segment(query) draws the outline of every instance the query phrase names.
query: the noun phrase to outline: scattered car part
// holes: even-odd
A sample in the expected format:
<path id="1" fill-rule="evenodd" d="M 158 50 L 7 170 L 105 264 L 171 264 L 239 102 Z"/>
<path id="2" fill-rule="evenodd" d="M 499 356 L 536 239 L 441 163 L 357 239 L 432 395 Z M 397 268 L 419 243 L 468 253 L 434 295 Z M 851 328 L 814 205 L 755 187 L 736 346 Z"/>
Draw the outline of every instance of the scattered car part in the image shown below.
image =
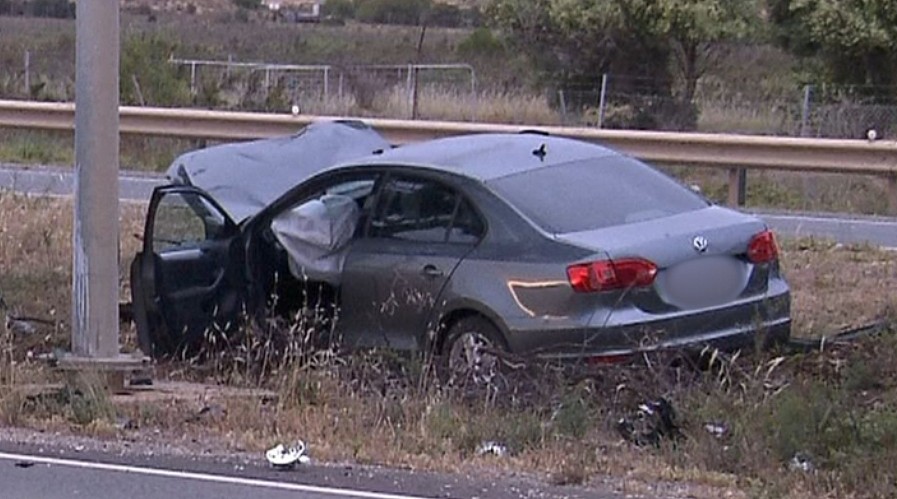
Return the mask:
<path id="1" fill-rule="evenodd" d="M 506 445 L 496 441 L 484 441 L 476 448 L 476 455 L 480 456 L 487 455 L 491 455 L 499 457 L 504 457 L 509 453 Z"/>
<path id="2" fill-rule="evenodd" d="M 657 446 L 665 439 L 676 441 L 683 436 L 676 421 L 676 414 L 674 408 L 666 398 L 660 397 L 640 404 L 634 414 L 620 418 L 616 425 L 617 431 L 626 441 L 639 446 L 651 445 Z"/>
<path id="3" fill-rule="evenodd" d="M 815 465 L 809 455 L 803 452 L 797 452 L 788 463 L 789 469 L 793 471 L 810 472 L 816 471 Z"/>
<path id="4" fill-rule="evenodd" d="M 300 440 L 293 446 L 287 447 L 280 443 L 266 452 L 265 456 L 267 460 L 275 469 L 282 470 L 287 470 L 292 469 L 298 464 L 310 464 L 311 460 L 307 453 L 307 447 L 305 443 Z"/>
<path id="5" fill-rule="evenodd" d="M 705 423 L 704 428 L 708 433 L 717 438 L 722 438 L 726 437 L 729 433 L 729 429 L 725 424 L 716 423 L 710 422 L 712 423 Z"/>

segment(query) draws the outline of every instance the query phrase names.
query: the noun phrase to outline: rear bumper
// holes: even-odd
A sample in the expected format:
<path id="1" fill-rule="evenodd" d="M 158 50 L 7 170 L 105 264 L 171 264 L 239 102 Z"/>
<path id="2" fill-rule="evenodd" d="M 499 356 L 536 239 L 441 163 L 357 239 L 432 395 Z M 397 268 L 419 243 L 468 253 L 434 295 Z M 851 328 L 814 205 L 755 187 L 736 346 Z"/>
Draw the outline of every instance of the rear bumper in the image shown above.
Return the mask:
<path id="1" fill-rule="evenodd" d="M 790 294 L 786 289 L 775 296 L 733 304 L 725 307 L 652 320 L 648 317 L 640 317 L 624 316 L 625 323 L 615 323 L 611 319 L 602 324 L 579 327 L 544 328 L 538 329 L 513 329 L 508 333 L 511 349 L 517 353 L 548 359 L 576 359 L 585 357 L 616 356 L 662 350 L 676 350 L 697 351 L 707 347 L 731 351 L 742 349 L 766 348 L 788 342 L 791 333 Z"/>

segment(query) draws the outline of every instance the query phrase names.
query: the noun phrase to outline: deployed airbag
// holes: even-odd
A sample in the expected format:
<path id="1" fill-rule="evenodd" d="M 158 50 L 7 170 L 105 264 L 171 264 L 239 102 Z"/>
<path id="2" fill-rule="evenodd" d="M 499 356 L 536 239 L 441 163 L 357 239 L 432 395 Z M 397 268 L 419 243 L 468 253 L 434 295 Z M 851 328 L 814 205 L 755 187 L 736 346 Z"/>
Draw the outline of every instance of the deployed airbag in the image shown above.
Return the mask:
<path id="1" fill-rule="evenodd" d="M 272 220 L 271 228 L 276 238 L 288 253 L 290 272 L 298 279 L 324 282 L 338 286 L 349 242 L 354 234 L 360 214 L 360 210 L 355 200 L 350 197 L 341 195 L 325 195 L 318 199 L 312 200 L 280 214 Z"/>

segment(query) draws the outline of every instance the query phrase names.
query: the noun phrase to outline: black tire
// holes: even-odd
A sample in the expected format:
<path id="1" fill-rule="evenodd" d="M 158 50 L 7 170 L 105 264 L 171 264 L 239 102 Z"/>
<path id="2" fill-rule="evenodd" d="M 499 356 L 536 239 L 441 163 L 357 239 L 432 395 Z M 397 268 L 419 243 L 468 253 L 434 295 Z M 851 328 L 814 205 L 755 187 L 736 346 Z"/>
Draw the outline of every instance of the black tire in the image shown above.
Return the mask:
<path id="1" fill-rule="evenodd" d="M 465 379 L 480 384 L 490 382 L 500 370 L 500 353 L 509 351 L 507 345 L 499 330 L 488 320 L 480 316 L 471 316 L 460 319 L 450 326 L 447 332 L 440 351 L 440 365 L 445 377 L 449 380 Z"/>

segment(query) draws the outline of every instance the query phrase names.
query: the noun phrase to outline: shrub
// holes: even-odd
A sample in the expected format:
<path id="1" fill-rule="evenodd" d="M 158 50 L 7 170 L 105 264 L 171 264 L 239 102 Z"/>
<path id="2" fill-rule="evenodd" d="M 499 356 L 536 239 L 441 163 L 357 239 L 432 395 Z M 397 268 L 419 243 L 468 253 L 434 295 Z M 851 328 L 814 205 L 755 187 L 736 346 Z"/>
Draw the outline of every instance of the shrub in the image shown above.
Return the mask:
<path id="1" fill-rule="evenodd" d="M 504 46 L 500 40 L 496 37 L 490 29 L 486 28 L 479 28 L 474 31 L 457 46 L 457 52 L 461 57 L 468 58 L 487 57 L 499 55 L 504 52 Z"/>
<path id="2" fill-rule="evenodd" d="M 358 20 L 369 23 L 414 25 L 420 24 L 424 17 L 428 12 L 431 6 L 431 0 L 366 0 L 356 5 L 356 13 Z"/>
<path id="3" fill-rule="evenodd" d="M 128 105 L 146 105 L 179 106 L 189 105 L 191 101 L 189 83 L 179 75 L 178 68 L 168 62 L 177 47 L 176 44 L 158 35 L 140 35 L 130 37 L 125 40 L 122 47 L 120 70 L 120 83 L 121 103 Z"/>
<path id="4" fill-rule="evenodd" d="M 329 0 L 322 5 L 322 15 L 325 17 L 340 20 L 353 19 L 355 16 L 355 7 L 352 0 Z"/>
<path id="5" fill-rule="evenodd" d="M 427 17 L 429 24 L 434 26 L 447 27 L 460 27 L 464 21 L 464 12 L 458 7 L 454 5 L 440 3 L 432 6 Z"/>
<path id="6" fill-rule="evenodd" d="M 261 0 L 232 0 L 235 5 L 241 9 L 253 10 L 261 8 L 262 4 Z"/>
<path id="7" fill-rule="evenodd" d="M 33 15 L 39 17 L 62 18 L 75 18 L 75 3 L 68 0 L 34 0 L 30 5 L 30 10 Z"/>

